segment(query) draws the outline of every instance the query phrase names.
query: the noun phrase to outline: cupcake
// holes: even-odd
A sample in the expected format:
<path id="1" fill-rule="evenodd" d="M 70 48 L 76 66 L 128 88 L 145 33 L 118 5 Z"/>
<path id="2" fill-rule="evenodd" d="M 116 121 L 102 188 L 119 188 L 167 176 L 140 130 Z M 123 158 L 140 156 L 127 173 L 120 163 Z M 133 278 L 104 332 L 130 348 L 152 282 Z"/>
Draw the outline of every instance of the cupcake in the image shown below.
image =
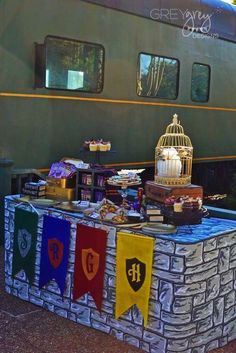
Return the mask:
<path id="1" fill-rule="evenodd" d="M 99 150 L 102 151 L 107 151 L 107 147 L 106 143 L 103 142 L 99 144 Z"/>
<path id="2" fill-rule="evenodd" d="M 90 145 L 91 141 L 89 140 L 85 140 L 83 144 L 84 151 L 85 150 L 89 150 L 90 149 Z"/>
<path id="3" fill-rule="evenodd" d="M 89 146 L 89 150 L 92 151 L 97 151 L 98 149 L 98 145 L 96 141 L 94 140 L 90 142 Z"/>
<path id="4" fill-rule="evenodd" d="M 174 212 L 180 213 L 183 212 L 183 203 L 181 198 L 177 199 L 174 203 L 173 208 L 174 206 Z"/>

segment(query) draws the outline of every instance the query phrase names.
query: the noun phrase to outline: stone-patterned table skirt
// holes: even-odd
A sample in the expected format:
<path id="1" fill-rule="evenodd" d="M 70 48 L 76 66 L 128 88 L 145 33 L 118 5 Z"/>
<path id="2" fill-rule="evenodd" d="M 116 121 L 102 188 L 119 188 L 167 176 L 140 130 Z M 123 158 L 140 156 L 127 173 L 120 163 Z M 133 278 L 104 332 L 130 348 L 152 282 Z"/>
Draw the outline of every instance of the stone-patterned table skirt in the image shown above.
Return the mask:
<path id="1" fill-rule="evenodd" d="M 98 312 L 91 296 L 88 293 L 75 302 L 72 301 L 72 293 L 75 252 L 76 224 L 80 223 L 95 227 L 104 227 L 101 224 L 81 218 L 73 214 L 64 213 L 58 210 L 37 208 L 39 215 L 36 264 L 36 274 L 34 284 L 30 287 L 23 271 L 13 278 L 12 273 L 13 240 L 14 228 L 14 215 L 16 204 L 13 196 L 8 196 L 5 201 L 5 287 L 7 292 L 29 302 L 40 306 L 61 316 L 112 335 L 119 339 L 151 353 L 205 353 L 215 348 L 221 347 L 236 338 L 236 222 L 227 220 L 209 219 L 204 220 L 202 225 L 179 227 L 176 235 L 156 235 L 155 240 L 151 292 L 149 304 L 149 315 L 148 326 L 144 329 L 143 322 L 143 317 L 135 305 L 118 319 L 120 320 L 115 320 L 116 246 L 116 227 L 106 226 L 109 232 L 107 246 L 102 313 Z M 62 298 L 56 282 L 52 281 L 43 290 L 38 288 L 43 214 L 69 220 L 71 224 L 70 254 L 66 280 L 66 289 Z M 30 209 L 26 204 L 18 207 Z"/>

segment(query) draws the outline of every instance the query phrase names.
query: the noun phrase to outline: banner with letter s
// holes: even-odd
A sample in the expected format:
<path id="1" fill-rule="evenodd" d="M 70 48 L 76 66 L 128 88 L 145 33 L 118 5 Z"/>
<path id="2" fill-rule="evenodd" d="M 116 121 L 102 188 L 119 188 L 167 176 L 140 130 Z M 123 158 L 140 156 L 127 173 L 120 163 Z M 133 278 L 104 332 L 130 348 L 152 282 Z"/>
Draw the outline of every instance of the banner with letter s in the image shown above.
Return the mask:
<path id="1" fill-rule="evenodd" d="M 15 208 L 14 232 L 13 253 L 12 276 L 16 275 L 19 271 L 23 269 L 31 285 L 33 284 L 35 273 L 35 265 L 36 249 L 37 233 L 38 217 L 37 213 L 30 212 L 19 208 Z"/>
<path id="2" fill-rule="evenodd" d="M 40 288 L 47 284 L 50 280 L 55 279 L 60 289 L 62 296 L 65 289 L 65 283 L 67 270 L 67 266 L 69 253 L 70 229 L 70 222 L 62 219 L 60 219 L 45 215 L 44 217 L 43 224 L 42 240 L 41 257 L 40 269 L 39 288 Z"/>
<path id="3" fill-rule="evenodd" d="M 136 304 L 139 308 L 144 318 L 144 326 L 147 326 L 148 314 L 148 307 L 150 292 L 152 270 L 154 239 L 148 237 L 126 233 L 119 232 L 117 240 L 117 253 L 116 266 L 117 270 L 116 291 L 116 311 L 115 316 L 117 320 L 126 310 L 128 310 L 132 305 Z"/>
<path id="4" fill-rule="evenodd" d="M 107 232 L 101 229 L 95 228 L 80 224 L 77 224 L 76 252 L 74 272 L 74 283 L 73 300 L 77 299 L 89 291 L 94 300 L 99 311 L 101 311 L 103 291 L 105 260 L 107 237 Z"/>

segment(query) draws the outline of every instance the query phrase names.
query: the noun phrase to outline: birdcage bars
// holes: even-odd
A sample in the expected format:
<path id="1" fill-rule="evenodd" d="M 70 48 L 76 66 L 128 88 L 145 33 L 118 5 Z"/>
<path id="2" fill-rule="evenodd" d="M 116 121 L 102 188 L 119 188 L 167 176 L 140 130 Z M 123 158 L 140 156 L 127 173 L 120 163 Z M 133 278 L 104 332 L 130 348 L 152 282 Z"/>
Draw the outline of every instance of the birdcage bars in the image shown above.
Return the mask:
<path id="1" fill-rule="evenodd" d="M 166 133 L 160 137 L 155 150 L 155 183 L 166 186 L 182 186 L 187 185 L 191 183 L 192 165 L 193 149 L 190 138 L 184 134 L 184 130 L 178 121 L 176 113 L 173 117 L 173 120 L 171 124 L 167 126 Z"/>

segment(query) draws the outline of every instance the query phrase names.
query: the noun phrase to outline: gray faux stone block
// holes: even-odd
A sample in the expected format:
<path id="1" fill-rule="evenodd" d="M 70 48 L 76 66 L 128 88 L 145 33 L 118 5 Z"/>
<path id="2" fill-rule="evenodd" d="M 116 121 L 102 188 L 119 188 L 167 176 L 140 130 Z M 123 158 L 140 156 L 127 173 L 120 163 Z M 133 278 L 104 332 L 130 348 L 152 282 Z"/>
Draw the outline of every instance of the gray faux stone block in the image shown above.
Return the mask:
<path id="1" fill-rule="evenodd" d="M 110 326 L 105 324 L 101 322 L 96 321 L 92 319 L 91 321 L 91 325 L 93 328 L 101 331 L 108 334 L 110 331 Z"/>
<path id="2" fill-rule="evenodd" d="M 115 248 L 116 246 L 116 228 L 112 227 L 110 227 L 109 230 L 107 241 L 107 246 L 110 247 Z"/>
<path id="3" fill-rule="evenodd" d="M 161 319 L 166 323 L 174 325 L 174 324 L 179 325 L 177 324 L 181 325 L 190 323 L 191 319 L 191 315 L 189 314 L 175 314 L 169 313 L 162 311 L 161 314 Z"/>
<path id="4" fill-rule="evenodd" d="M 185 256 L 186 262 L 186 266 L 195 266 L 201 264 L 203 261 L 202 255 L 203 251 L 203 244 L 202 242 L 200 243 L 187 245 L 179 244 L 176 245 L 176 252 L 175 250 L 176 255 L 180 255 Z"/>
<path id="5" fill-rule="evenodd" d="M 209 252 L 204 253 L 203 256 L 203 260 L 204 262 L 208 262 L 218 258 L 219 254 L 219 249 L 215 249 L 217 250 L 213 250 Z"/>
<path id="6" fill-rule="evenodd" d="M 187 330 L 187 331 L 191 330 L 195 330 L 195 334 L 197 330 L 197 323 L 191 323 L 189 324 L 179 325 L 175 325 L 165 324 L 164 327 L 165 330 L 176 332 L 182 332 Z"/>
<path id="7" fill-rule="evenodd" d="M 54 305 L 46 302 L 43 303 L 43 308 L 51 312 L 54 312 Z"/>
<path id="8" fill-rule="evenodd" d="M 205 240 L 204 243 L 204 252 L 212 251 L 212 250 L 216 249 L 217 243 L 216 238 L 210 238 L 212 239 Z"/>
<path id="9" fill-rule="evenodd" d="M 211 315 L 212 315 L 213 311 L 213 300 L 212 302 L 204 304 L 194 308 L 192 313 L 192 317 L 193 321 L 196 321 L 201 320 Z"/>
<path id="10" fill-rule="evenodd" d="M 154 332 L 158 332 L 156 333 L 163 335 L 164 327 L 164 325 L 162 321 L 158 319 L 154 318 L 150 316 L 149 315 L 148 321 L 147 330 L 149 329 Z"/>
<path id="11" fill-rule="evenodd" d="M 184 276 L 176 273 L 167 272 L 167 271 L 153 269 L 153 274 L 159 278 L 160 279 L 161 279 L 176 283 L 183 283 L 184 281 Z"/>
<path id="12" fill-rule="evenodd" d="M 26 283 L 22 283 L 21 286 L 18 287 L 18 297 L 21 299 L 25 300 L 29 300 L 29 285 Z"/>
<path id="13" fill-rule="evenodd" d="M 128 322 L 122 319 L 116 320 L 111 317 L 108 317 L 107 321 L 107 325 L 111 326 L 111 327 L 120 330 L 118 329 L 122 329 L 123 332 L 131 335 L 137 338 L 143 337 L 142 336 L 142 327 L 140 327 L 134 324 L 135 323 Z"/>
<path id="14" fill-rule="evenodd" d="M 12 274 L 12 262 L 13 256 L 11 252 L 7 251 L 5 251 L 5 272 L 10 275 Z"/>
<path id="15" fill-rule="evenodd" d="M 55 305 L 56 306 L 60 307 L 64 309 L 69 309 L 70 305 L 69 299 L 66 299 L 56 294 L 45 291 L 47 290 L 42 290 L 41 293 L 41 298 L 42 300 Z"/>
<path id="16" fill-rule="evenodd" d="M 207 286 L 206 297 L 206 301 L 209 301 L 215 298 L 219 295 L 220 285 L 220 275 L 217 275 L 207 280 Z"/>
<path id="17" fill-rule="evenodd" d="M 168 350 L 176 352 L 182 352 L 188 348 L 188 340 L 186 339 L 177 340 L 173 340 L 169 339 L 168 341 L 167 348 Z"/>
<path id="18" fill-rule="evenodd" d="M 195 295 L 193 299 L 193 306 L 198 306 L 205 303 L 206 301 L 206 293 L 204 292 L 205 293 L 200 293 Z"/>
<path id="19" fill-rule="evenodd" d="M 203 346 L 193 348 L 191 353 L 205 353 L 205 345 Z"/>
<path id="20" fill-rule="evenodd" d="M 198 321 L 197 332 L 197 333 L 201 333 L 206 331 L 212 328 L 213 324 L 212 316 L 210 316 L 202 320 Z"/>
<path id="21" fill-rule="evenodd" d="M 68 314 L 67 310 L 60 308 L 55 306 L 54 309 L 55 314 L 56 314 L 62 317 L 67 318 L 67 314 Z"/>
<path id="22" fill-rule="evenodd" d="M 173 294 L 173 284 L 170 283 L 165 281 L 160 280 L 159 295 L 159 300 L 162 305 L 162 309 L 166 311 L 171 312 L 172 304 L 174 299 Z"/>
<path id="23" fill-rule="evenodd" d="M 220 285 L 224 285 L 231 281 L 233 281 L 233 270 L 229 270 L 229 271 L 222 273 L 221 276 Z"/>
<path id="24" fill-rule="evenodd" d="M 191 328 L 193 329 L 182 331 L 172 331 L 164 330 L 164 337 L 173 339 L 177 339 L 186 338 L 191 336 L 195 334 L 196 334 L 196 328 Z"/>
<path id="25" fill-rule="evenodd" d="M 35 297 L 31 295 L 29 295 L 29 301 L 34 304 L 42 307 L 44 303 L 44 301 L 42 299 Z"/>
<path id="26" fill-rule="evenodd" d="M 224 297 L 221 297 L 214 300 L 214 307 L 213 320 L 215 327 L 223 322 L 224 312 Z"/>
<path id="27" fill-rule="evenodd" d="M 219 273 L 226 272 L 229 268 L 229 264 L 230 248 L 228 247 L 226 248 L 220 249 L 219 258 Z"/>
<path id="28" fill-rule="evenodd" d="M 229 309 L 225 309 L 224 314 L 224 323 L 228 323 L 228 322 L 236 317 L 235 306 L 231 307 Z"/>
<path id="29" fill-rule="evenodd" d="M 158 253 L 159 254 L 154 254 L 153 261 L 153 266 L 158 269 L 169 270 L 170 264 L 170 256 L 164 254 Z"/>
<path id="30" fill-rule="evenodd" d="M 97 310 L 92 310 L 91 313 L 91 318 L 99 322 L 106 323 L 107 319 L 107 315 L 103 313 L 101 313 Z"/>
<path id="31" fill-rule="evenodd" d="M 141 349 L 146 352 L 150 352 L 150 345 L 148 343 L 141 341 L 140 342 L 140 349 Z"/>
<path id="32" fill-rule="evenodd" d="M 116 268 L 115 264 L 107 263 L 106 264 L 105 269 L 105 273 L 109 275 L 115 276 L 116 274 Z"/>
<path id="33" fill-rule="evenodd" d="M 134 305 L 131 310 L 132 320 L 133 320 L 135 324 L 142 326 L 143 324 L 143 318 L 142 314 L 139 309 L 138 309 L 136 305 Z M 152 318 L 152 317 L 149 313 L 148 321 L 152 320 L 156 320 L 156 318 Z"/>
<path id="34" fill-rule="evenodd" d="M 149 332 L 145 330 L 144 330 L 143 334 L 143 338 L 146 342 L 150 343 L 151 351 L 152 352 L 154 352 L 154 349 L 156 349 L 156 352 L 164 352 L 166 347 L 167 340 L 164 338 L 160 336 L 153 333 Z"/>
<path id="35" fill-rule="evenodd" d="M 68 316 L 67 316 L 69 320 L 76 322 L 76 315 L 75 314 L 70 312 L 69 310 L 68 312 Z"/>
<path id="36" fill-rule="evenodd" d="M 234 305 L 235 305 L 235 292 L 234 290 L 232 291 L 225 296 L 225 308 L 227 309 Z"/>
<path id="37" fill-rule="evenodd" d="M 225 234 L 217 237 L 217 247 L 219 248 L 223 248 L 231 245 L 236 243 L 236 233 L 234 232 L 233 232 L 229 234 Z"/>
<path id="38" fill-rule="evenodd" d="M 177 296 L 190 296 L 195 295 L 200 293 L 204 293 L 206 290 L 206 283 L 205 281 L 201 281 L 201 282 L 191 284 L 181 285 L 174 285 L 174 294 Z"/>
<path id="39" fill-rule="evenodd" d="M 222 328 L 223 327 L 219 326 L 215 328 L 213 328 L 205 332 L 194 337 L 190 338 L 189 343 L 189 347 L 194 347 L 198 346 L 205 345 L 210 342 L 222 336 Z"/>
<path id="40" fill-rule="evenodd" d="M 156 276 L 152 275 L 151 284 L 151 288 L 156 289 L 154 290 L 158 290 L 159 286 L 159 280 Z"/>
<path id="41" fill-rule="evenodd" d="M 229 267 L 231 268 L 229 269 L 235 269 L 236 267 L 236 260 L 232 260 L 234 261 L 230 261 Z"/>
<path id="42" fill-rule="evenodd" d="M 206 352 L 209 352 L 218 348 L 219 347 L 219 343 L 218 339 L 216 340 L 214 340 L 206 345 Z"/>
<path id="43" fill-rule="evenodd" d="M 231 246 L 230 251 L 230 260 L 233 261 L 231 260 L 236 260 L 236 244 L 235 244 Z"/>
<path id="44" fill-rule="evenodd" d="M 227 345 L 228 341 L 228 338 L 226 337 L 221 337 L 223 338 L 219 338 L 219 347 L 223 347 L 223 346 Z"/>
<path id="45" fill-rule="evenodd" d="M 175 248 L 175 243 L 171 241 L 168 240 L 156 239 L 154 247 L 154 251 L 161 252 L 169 254 L 174 254 Z"/>
<path id="46" fill-rule="evenodd" d="M 186 275 L 185 278 L 185 282 L 188 283 L 197 283 L 201 281 L 206 280 L 211 277 L 217 274 L 217 267 L 214 267 L 206 271 L 199 273 L 191 275 Z"/>
<path id="47" fill-rule="evenodd" d="M 121 330 L 116 330 L 118 329 L 111 328 L 110 333 L 112 336 L 120 340 L 123 340 L 124 334 Z"/>
<path id="48" fill-rule="evenodd" d="M 234 286 L 234 285 L 233 281 L 227 283 L 226 284 L 221 286 L 220 289 L 219 296 L 224 296 L 228 293 L 233 290 Z"/>
<path id="49" fill-rule="evenodd" d="M 124 336 L 124 340 L 125 342 L 134 346 L 138 348 L 139 348 L 140 342 L 139 344 L 139 339 L 136 338 L 130 335 L 126 334 Z"/>
<path id="50" fill-rule="evenodd" d="M 204 272 L 208 270 L 217 266 L 218 264 L 218 259 L 214 259 L 206 263 L 204 263 L 200 265 L 192 267 L 188 267 L 185 272 L 185 275 L 190 274 L 196 274 Z"/>
<path id="51" fill-rule="evenodd" d="M 182 298 L 175 298 L 173 305 L 173 312 L 176 314 L 182 314 L 186 313 L 191 312 L 193 299 L 192 297 L 187 297 Z"/>
<path id="52" fill-rule="evenodd" d="M 170 269 L 170 271 L 179 273 L 183 273 L 185 269 L 184 259 L 183 257 L 175 256 L 171 256 Z"/>

